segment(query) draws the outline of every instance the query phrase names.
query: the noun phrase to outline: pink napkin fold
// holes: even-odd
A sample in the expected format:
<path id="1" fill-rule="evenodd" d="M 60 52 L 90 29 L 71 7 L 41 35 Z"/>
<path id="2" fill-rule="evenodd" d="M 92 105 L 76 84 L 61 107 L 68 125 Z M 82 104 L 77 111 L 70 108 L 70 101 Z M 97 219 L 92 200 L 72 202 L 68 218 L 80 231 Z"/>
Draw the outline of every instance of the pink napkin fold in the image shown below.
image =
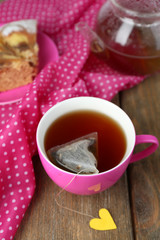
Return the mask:
<path id="1" fill-rule="evenodd" d="M 41 117 L 49 108 L 58 102 L 68 98 L 79 96 L 93 96 L 105 99 L 110 100 L 120 91 L 127 89 L 142 81 L 144 77 L 130 76 L 121 74 L 112 69 L 105 63 L 90 52 L 88 43 L 83 38 L 80 33 L 75 31 L 75 24 L 81 21 L 85 22 L 93 28 L 95 23 L 98 10 L 105 1 L 83 0 L 40 0 L 22 0 L 7 0 L 0 4 L 0 19 L 1 23 L 24 19 L 37 19 L 38 23 L 40 29 L 53 39 L 57 46 L 60 56 L 58 62 L 52 62 L 43 69 L 35 79 L 26 93 L 22 100 L 16 103 L 0 106 L 0 239 L 4 240 L 13 239 L 17 229 L 32 198 L 35 188 L 35 181 L 34 172 L 32 164 L 32 157 L 37 151 L 35 138 L 36 132 L 36 128 Z"/>

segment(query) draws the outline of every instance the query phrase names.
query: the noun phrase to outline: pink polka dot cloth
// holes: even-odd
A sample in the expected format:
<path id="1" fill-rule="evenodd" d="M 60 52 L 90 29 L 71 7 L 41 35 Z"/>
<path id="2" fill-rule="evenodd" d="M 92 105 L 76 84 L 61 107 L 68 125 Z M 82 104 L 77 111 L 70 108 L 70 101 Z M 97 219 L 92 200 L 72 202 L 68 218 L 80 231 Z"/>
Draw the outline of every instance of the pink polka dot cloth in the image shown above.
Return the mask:
<path id="1" fill-rule="evenodd" d="M 93 96 L 111 100 L 118 92 L 131 87 L 143 80 L 143 77 L 123 75 L 110 68 L 109 66 L 90 52 L 89 45 L 79 32 L 75 32 L 75 24 L 81 21 L 85 22 L 92 28 L 94 27 L 97 14 L 105 0 L 33 0 L 7 0 L 0 4 L 0 19 L 1 23 L 5 23 L 17 20 L 26 19 L 37 19 L 40 30 L 46 33 L 56 43 L 59 53 L 59 61 L 50 63 L 42 69 L 21 100 L 12 104 L 0 105 L 0 239 L 3 240 L 13 239 L 17 229 L 29 205 L 35 190 L 35 178 L 32 163 L 32 156 L 37 153 L 36 140 L 36 129 L 39 121 L 42 116 L 47 110 L 58 102 L 68 98 L 79 96 Z"/>

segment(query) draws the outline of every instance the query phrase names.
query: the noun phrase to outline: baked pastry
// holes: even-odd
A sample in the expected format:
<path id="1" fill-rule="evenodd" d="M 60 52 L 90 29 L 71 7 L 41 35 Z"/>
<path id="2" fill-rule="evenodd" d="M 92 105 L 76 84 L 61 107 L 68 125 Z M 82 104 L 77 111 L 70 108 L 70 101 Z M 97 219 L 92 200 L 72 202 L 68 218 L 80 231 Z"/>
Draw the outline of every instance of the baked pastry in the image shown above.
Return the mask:
<path id="1" fill-rule="evenodd" d="M 8 90 L 28 84 L 32 82 L 37 73 L 38 69 L 38 55 L 37 32 L 37 24 L 36 20 L 22 20 L 9 23 L 0 27 L 0 92 Z"/>

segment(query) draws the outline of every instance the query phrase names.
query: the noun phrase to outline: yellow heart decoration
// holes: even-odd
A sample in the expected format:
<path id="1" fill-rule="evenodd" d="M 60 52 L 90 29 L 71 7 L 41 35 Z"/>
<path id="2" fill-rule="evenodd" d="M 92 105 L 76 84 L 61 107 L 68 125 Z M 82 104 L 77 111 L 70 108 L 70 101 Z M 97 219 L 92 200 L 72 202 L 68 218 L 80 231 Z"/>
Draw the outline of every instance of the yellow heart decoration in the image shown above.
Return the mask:
<path id="1" fill-rule="evenodd" d="M 98 192 L 101 188 L 101 183 L 94 185 L 88 188 L 88 190 L 95 190 L 93 191 Z"/>
<path id="2" fill-rule="evenodd" d="M 91 228 L 96 230 L 100 230 L 104 231 L 105 230 L 109 230 L 116 229 L 117 227 L 112 217 L 107 209 L 103 208 L 99 210 L 99 217 L 101 218 L 95 218 L 90 220 L 89 224 Z"/>

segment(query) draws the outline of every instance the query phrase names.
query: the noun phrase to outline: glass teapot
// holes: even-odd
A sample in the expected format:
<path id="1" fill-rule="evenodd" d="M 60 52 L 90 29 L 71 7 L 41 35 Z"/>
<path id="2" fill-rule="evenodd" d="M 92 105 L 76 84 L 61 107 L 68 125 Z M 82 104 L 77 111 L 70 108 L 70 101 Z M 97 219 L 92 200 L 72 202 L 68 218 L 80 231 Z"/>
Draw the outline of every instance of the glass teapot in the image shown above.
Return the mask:
<path id="1" fill-rule="evenodd" d="M 76 30 L 79 30 L 83 35 L 90 43 L 91 51 L 102 57 L 107 61 L 110 66 L 119 70 L 120 71 L 131 74 L 140 75 L 148 74 L 160 71 L 160 0 L 107 0 L 100 10 L 97 19 L 96 29 L 94 32 L 86 23 L 80 22 L 76 25 Z"/>

